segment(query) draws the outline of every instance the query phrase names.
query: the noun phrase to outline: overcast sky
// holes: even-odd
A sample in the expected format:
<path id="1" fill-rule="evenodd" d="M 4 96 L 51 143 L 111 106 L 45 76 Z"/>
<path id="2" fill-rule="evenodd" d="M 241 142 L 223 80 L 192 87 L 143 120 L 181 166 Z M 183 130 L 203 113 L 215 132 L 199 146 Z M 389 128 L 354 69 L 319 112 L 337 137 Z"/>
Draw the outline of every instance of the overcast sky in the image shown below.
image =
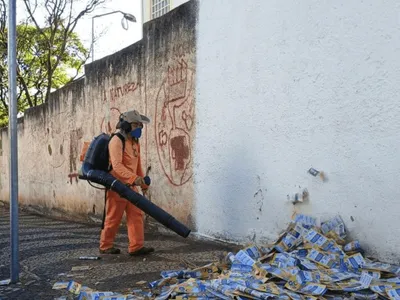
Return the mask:
<path id="1" fill-rule="evenodd" d="M 94 31 L 96 36 L 102 33 L 102 35 L 96 43 L 94 49 L 94 58 L 98 59 L 111 54 L 127 46 L 132 44 L 141 39 L 142 35 L 142 18 L 141 14 L 142 10 L 140 0 L 107 0 L 106 4 L 102 5 L 102 7 L 97 9 L 90 15 L 81 20 L 76 30 L 85 46 L 89 49 L 91 42 L 91 24 L 92 16 L 116 10 L 120 10 L 134 15 L 137 19 L 137 23 L 133 23 L 129 22 L 129 26 L 128 30 L 123 29 L 121 25 L 122 14 L 118 13 L 94 19 L 95 29 Z M 17 22 L 22 19 L 26 18 L 25 6 L 22 0 L 17 0 Z M 89 0 L 74 0 L 74 6 L 76 2 L 81 5 L 87 2 Z M 41 20 L 43 23 L 44 14 L 41 15 Z M 42 1 L 38 0 L 39 4 Z M 77 7 L 77 9 L 83 6 Z"/>

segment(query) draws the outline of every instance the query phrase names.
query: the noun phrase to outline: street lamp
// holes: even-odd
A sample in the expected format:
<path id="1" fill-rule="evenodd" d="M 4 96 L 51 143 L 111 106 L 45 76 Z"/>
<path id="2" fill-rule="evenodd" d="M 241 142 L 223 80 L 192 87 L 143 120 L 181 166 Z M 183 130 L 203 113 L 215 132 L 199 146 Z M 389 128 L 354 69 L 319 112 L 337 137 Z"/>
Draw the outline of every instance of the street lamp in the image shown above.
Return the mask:
<path id="1" fill-rule="evenodd" d="M 123 14 L 123 19 L 122 17 L 121 23 L 122 27 L 126 30 L 128 29 L 128 22 L 125 26 L 123 22 L 125 20 L 135 23 L 136 21 L 136 19 L 134 15 L 120 11 L 118 10 L 119 11 L 114 11 L 106 13 L 100 15 L 96 15 L 92 17 L 92 40 L 91 44 L 92 48 L 92 63 L 94 59 L 94 19 L 97 18 L 108 15 L 116 13 L 120 13 Z"/>

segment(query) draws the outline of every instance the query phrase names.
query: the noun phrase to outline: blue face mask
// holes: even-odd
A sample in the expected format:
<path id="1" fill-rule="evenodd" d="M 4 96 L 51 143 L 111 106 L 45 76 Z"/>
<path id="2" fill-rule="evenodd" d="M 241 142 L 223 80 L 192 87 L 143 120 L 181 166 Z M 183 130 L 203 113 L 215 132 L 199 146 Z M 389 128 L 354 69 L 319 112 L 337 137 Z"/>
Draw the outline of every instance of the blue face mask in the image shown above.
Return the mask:
<path id="1" fill-rule="evenodd" d="M 134 138 L 135 138 L 139 139 L 141 137 L 142 133 L 142 128 L 137 128 L 133 130 L 130 133 L 130 135 Z"/>

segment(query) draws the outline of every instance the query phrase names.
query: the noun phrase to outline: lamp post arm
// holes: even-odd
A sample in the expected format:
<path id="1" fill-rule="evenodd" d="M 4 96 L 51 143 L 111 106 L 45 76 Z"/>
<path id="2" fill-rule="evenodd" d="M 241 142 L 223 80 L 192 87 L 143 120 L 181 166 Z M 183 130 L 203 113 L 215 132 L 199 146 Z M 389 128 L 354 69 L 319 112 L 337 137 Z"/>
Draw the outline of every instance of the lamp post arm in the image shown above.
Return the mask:
<path id="1" fill-rule="evenodd" d="M 126 14 L 119 10 L 116 11 L 114 11 L 98 15 L 93 16 L 92 19 L 108 15 L 116 13 L 122 13 L 124 15 Z"/>
<path id="2" fill-rule="evenodd" d="M 92 50 L 92 63 L 94 60 L 94 19 L 97 18 L 117 13 L 121 13 L 127 20 L 131 21 L 136 22 L 136 20 L 134 16 L 132 15 L 119 10 L 115 10 L 117 11 L 114 11 L 98 15 L 96 15 L 92 17 L 92 40 L 91 44 Z"/>

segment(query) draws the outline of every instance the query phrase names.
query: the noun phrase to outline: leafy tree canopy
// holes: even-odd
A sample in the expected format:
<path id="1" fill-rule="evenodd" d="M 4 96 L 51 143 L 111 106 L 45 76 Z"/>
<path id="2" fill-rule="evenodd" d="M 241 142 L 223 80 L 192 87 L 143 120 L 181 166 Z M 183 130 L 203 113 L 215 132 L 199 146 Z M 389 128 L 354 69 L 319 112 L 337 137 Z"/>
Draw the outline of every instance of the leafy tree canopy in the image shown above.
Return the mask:
<path id="1" fill-rule="evenodd" d="M 84 47 L 75 30 L 77 24 L 82 17 L 90 13 L 106 0 L 45 0 L 43 5 L 39 8 L 35 0 L 23 0 L 28 16 L 26 21 L 17 25 L 17 86 L 18 112 L 22 112 L 27 108 L 36 106 L 48 101 L 51 91 L 57 89 L 74 80 L 89 57 L 90 50 Z M 8 84 L 7 21 L 7 12 L 5 0 L 0 0 L 0 127 L 8 124 L 8 105 L 9 101 Z M 41 16 L 45 20 L 38 20 L 36 16 Z M 75 14 L 78 6 L 82 8 Z M 37 12 L 41 7 L 41 14 Z"/>

